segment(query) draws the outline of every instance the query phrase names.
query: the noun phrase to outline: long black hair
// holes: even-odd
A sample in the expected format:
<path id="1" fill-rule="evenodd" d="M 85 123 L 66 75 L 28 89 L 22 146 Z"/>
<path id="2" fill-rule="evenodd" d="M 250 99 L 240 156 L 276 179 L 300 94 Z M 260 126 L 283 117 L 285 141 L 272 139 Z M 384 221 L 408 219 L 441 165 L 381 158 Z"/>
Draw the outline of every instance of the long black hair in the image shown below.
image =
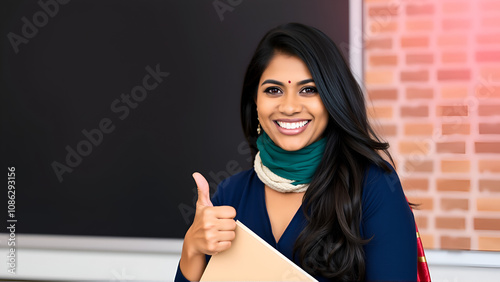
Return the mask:
<path id="1" fill-rule="evenodd" d="M 322 101 L 329 113 L 329 120 L 324 135 L 327 139 L 324 156 L 303 198 L 303 206 L 308 223 L 295 242 L 294 255 L 297 255 L 303 268 L 312 275 L 319 275 L 342 281 L 354 281 L 364 279 L 365 265 L 363 246 L 368 240 L 361 237 L 359 228 L 362 214 L 362 187 L 363 177 L 369 164 L 373 163 L 390 172 L 390 168 L 380 155 L 382 151 L 390 158 L 387 150 L 389 145 L 379 139 L 368 122 L 363 92 L 353 76 L 343 56 L 333 41 L 318 29 L 298 23 L 289 23 L 270 30 L 259 43 L 245 74 L 241 102 L 241 119 L 244 133 L 254 154 L 258 151 L 256 145 L 258 120 L 255 101 L 260 78 L 273 56 L 278 52 L 298 57 L 306 64 L 313 78 Z"/>

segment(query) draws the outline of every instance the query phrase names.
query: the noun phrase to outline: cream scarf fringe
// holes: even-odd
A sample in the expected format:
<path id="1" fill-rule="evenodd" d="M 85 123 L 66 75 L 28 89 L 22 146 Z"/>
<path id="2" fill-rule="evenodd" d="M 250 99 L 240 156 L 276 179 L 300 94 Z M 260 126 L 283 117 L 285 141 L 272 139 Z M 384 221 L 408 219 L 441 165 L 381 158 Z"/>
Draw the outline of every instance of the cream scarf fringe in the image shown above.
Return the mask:
<path id="1" fill-rule="evenodd" d="M 266 185 L 272 189 L 276 191 L 284 193 L 295 192 L 297 193 L 306 191 L 309 185 L 310 184 L 305 184 L 293 185 L 294 180 L 286 179 L 275 174 L 268 168 L 265 166 L 263 164 L 260 157 L 260 152 L 257 152 L 254 163 L 254 168 L 260 180 Z"/>

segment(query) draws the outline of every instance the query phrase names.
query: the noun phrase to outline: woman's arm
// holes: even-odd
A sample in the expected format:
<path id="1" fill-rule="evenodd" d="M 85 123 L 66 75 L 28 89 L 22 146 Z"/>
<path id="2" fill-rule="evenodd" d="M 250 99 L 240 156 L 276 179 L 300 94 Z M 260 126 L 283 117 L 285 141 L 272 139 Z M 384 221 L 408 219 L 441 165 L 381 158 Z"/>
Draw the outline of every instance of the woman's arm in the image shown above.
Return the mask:
<path id="1" fill-rule="evenodd" d="M 372 166 L 366 178 L 363 193 L 363 205 L 362 234 L 364 238 L 372 238 L 370 242 L 364 246 L 366 265 L 366 281 L 417 281 L 417 245 L 415 224 L 413 214 L 407 202 L 396 172 L 386 173 L 380 169 Z"/>

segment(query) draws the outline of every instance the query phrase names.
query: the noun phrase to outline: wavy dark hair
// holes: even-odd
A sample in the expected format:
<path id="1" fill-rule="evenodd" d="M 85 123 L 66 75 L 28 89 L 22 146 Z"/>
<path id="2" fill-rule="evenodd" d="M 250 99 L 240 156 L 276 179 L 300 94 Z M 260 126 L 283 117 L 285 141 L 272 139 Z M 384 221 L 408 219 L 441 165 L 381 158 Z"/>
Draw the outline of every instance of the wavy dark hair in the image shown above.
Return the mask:
<path id="1" fill-rule="evenodd" d="M 306 64 L 313 78 L 322 101 L 329 113 L 329 120 L 324 135 L 327 140 L 324 156 L 303 199 L 303 206 L 308 223 L 295 242 L 294 255 L 298 257 L 303 268 L 312 275 L 319 275 L 341 281 L 355 281 L 364 279 L 365 265 L 363 245 L 369 241 L 361 237 L 359 229 L 362 215 L 362 184 L 365 172 L 369 164 L 375 164 L 390 172 L 390 168 L 380 155 L 382 151 L 392 160 L 388 150 L 389 144 L 380 140 L 368 122 L 363 92 L 353 76 L 344 58 L 334 42 L 318 29 L 298 23 L 289 23 L 277 27 L 269 31 L 259 43 L 245 74 L 241 102 L 241 119 L 244 132 L 254 156 L 257 151 L 256 142 L 258 121 L 255 101 L 260 78 L 273 56 L 278 52 L 298 57 Z"/>

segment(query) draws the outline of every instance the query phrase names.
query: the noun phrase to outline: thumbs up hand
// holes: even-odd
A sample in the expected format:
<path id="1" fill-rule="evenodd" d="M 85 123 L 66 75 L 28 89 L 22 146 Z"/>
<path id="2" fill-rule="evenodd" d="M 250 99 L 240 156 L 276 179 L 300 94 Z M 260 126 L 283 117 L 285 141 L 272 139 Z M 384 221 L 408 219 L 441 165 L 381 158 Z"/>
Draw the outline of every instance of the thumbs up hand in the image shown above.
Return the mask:
<path id="1" fill-rule="evenodd" d="M 213 255 L 225 250 L 231 246 L 231 242 L 234 238 L 236 225 L 234 218 L 236 215 L 236 210 L 230 206 L 220 206 L 214 207 L 210 200 L 209 187 L 208 183 L 204 177 L 199 173 L 194 173 L 193 177 L 196 183 L 198 191 L 198 199 L 196 205 L 196 211 L 193 223 L 186 233 L 184 240 L 184 246 L 190 255 L 195 256 L 204 254 Z"/>

